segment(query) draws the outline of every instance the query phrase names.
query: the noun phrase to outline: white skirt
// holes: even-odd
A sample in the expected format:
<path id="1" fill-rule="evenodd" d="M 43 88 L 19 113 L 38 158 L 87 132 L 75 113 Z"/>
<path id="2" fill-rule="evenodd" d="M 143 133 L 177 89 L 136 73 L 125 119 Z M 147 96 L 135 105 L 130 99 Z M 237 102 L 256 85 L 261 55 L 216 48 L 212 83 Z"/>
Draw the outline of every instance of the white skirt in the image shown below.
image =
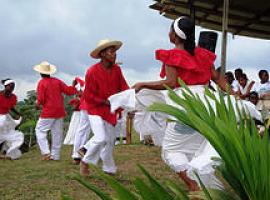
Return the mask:
<path id="1" fill-rule="evenodd" d="M 76 132 L 77 131 L 79 127 L 80 117 L 80 111 L 74 111 L 72 115 L 68 130 L 66 136 L 64 140 L 64 144 L 67 145 L 73 145 L 74 143 L 75 136 Z"/>
<path id="2" fill-rule="evenodd" d="M 162 147 L 162 157 L 166 164 L 170 166 L 174 171 L 178 172 L 187 170 L 187 173 L 189 177 L 197 181 L 198 181 L 192 171 L 196 171 L 202 179 L 203 183 L 208 187 L 215 188 L 219 188 L 223 185 L 216 179 L 215 174 L 215 170 L 212 165 L 217 164 L 210 158 L 215 157 L 220 157 L 216 151 L 204 137 L 197 132 L 191 128 L 187 126 L 182 124 L 181 122 L 177 123 L 172 122 L 168 125 L 166 129 Z M 240 110 L 243 109 L 253 117 L 261 121 L 261 116 L 259 112 L 254 105 L 249 102 L 245 101 L 236 101 L 234 96 L 230 96 L 230 99 L 236 111 L 236 104 L 239 106 Z M 204 103 L 208 107 L 205 100 L 204 94 L 205 86 L 189 86 L 190 90 L 195 94 L 197 94 Z M 178 107 L 179 109 L 183 109 L 181 106 L 177 105 L 166 95 L 166 103 Z M 215 110 L 215 102 L 209 98 L 208 99 L 212 108 Z M 176 93 L 182 97 L 182 89 L 176 89 Z M 224 97 L 226 104 L 228 96 Z M 219 100 L 218 94 L 214 93 L 214 94 Z"/>
<path id="3" fill-rule="evenodd" d="M 165 132 L 166 126 L 166 121 L 167 115 L 157 112 L 149 112 L 147 109 L 150 105 L 156 102 L 161 103 L 165 103 L 165 99 L 164 94 L 160 91 L 155 90 L 143 89 L 137 94 L 136 95 L 136 112 L 134 118 L 134 129 L 135 129 L 137 133 L 139 133 L 141 138 L 142 138 L 146 135 L 151 135 L 153 141 L 156 146 L 161 146 Z"/>
<path id="4" fill-rule="evenodd" d="M 20 124 L 21 120 L 21 117 L 19 120 L 15 120 L 8 114 L 4 115 L 0 115 L 0 144 L 3 143 L 4 143 L 3 149 L 1 149 L 6 151 L 6 156 L 10 157 L 12 159 L 17 159 L 21 157 L 21 152 L 19 149 L 22 144 L 23 144 L 24 140 L 24 135 L 22 132 L 15 130 L 16 126 Z"/>

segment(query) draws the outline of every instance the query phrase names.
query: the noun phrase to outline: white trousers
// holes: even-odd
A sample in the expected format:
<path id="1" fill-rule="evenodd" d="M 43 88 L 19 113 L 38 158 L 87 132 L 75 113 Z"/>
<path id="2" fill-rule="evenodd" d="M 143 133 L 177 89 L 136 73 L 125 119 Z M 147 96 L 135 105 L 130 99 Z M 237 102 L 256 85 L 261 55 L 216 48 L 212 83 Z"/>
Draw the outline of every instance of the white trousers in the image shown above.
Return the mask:
<path id="1" fill-rule="evenodd" d="M 56 119 L 52 118 L 39 118 L 35 129 L 36 133 L 37 141 L 42 155 L 49 154 L 51 154 L 51 158 L 54 160 L 59 160 L 60 158 L 60 152 L 62 144 L 63 136 L 63 118 Z M 51 152 L 50 150 L 47 138 L 47 134 L 50 129 L 51 131 L 52 142 L 51 145 Z"/>
<path id="2" fill-rule="evenodd" d="M 116 127 L 116 137 L 118 138 L 122 137 L 121 136 L 125 138 L 126 136 L 126 115 L 123 115 L 122 118 L 118 119 Z"/>
<path id="3" fill-rule="evenodd" d="M 80 113 L 80 119 L 77 131 L 76 130 L 75 136 L 73 149 L 72 158 L 79 158 L 81 157 L 78 152 L 79 149 L 85 145 L 89 137 L 89 136 L 91 129 L 90 122 L 87 111 L 83 110 L 81 110 Z"/>
<path id="4" fill-rule="evenodd" d="M 103 171 L 110 173 L 116 173 L 117 167 L 116 169 L 115 163 L 113 157 L 113 153 L 115 138 L 115 127 L 110 124 L 102 119 L 100 116 L 94 115 L 89 115 L 89 119 L 92 131 L 93 131 L 94 136 L 89 140 L 85 146 L 86 146 L 87 150 L 86 154 L 83 158 L 82 161 L 86 163 L 90 163 L 96 165 L 100 158 L 103 162 Z"/>

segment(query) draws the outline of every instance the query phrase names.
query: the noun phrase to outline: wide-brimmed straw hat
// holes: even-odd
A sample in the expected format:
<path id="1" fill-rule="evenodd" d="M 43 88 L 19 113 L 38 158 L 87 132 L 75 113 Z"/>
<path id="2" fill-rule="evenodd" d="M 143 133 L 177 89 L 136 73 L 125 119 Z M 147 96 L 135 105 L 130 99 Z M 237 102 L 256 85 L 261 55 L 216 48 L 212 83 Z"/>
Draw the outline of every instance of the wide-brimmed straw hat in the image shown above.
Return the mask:
<path id="1" fill-rule="evenodd" d="M 120 41 L 105 39 L 99 41 L 96 48 L 91 52 L 90 51 L 90 56 L 93 58 L 100 58 L 100 57 L 99 53 L 103 50 L 109 47 L 114 46 L 116 47 L 116 51 L 117 50 L 122 46 L 122 42 Z"/>
<path id="2" fill-rule="evenodd" d="M 56 66 L 53 65 L 46 61 L 42 61 L 44 62 L 39 63 L 41 64 L 35 65 L 33 69 L 38 72 L 42 74 L 50 75 L 54 74 L 57 70 Z"/>

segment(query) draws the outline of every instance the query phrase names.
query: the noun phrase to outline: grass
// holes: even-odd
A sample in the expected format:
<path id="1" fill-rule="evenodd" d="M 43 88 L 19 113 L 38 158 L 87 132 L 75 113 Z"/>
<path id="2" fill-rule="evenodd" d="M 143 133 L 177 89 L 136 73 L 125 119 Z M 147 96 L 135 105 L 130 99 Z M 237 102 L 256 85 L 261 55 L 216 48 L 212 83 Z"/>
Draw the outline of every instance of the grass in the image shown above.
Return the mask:
<path id="1" fill-rule="evenodd" d="M 49 200 L 60 199 L 62 194 L 66 194 L 75 200 L 88 199 L 99 199 L 95 194 L 71 178 L 79 173 L 79 166 L 72 165 L 70 156 L 71 152 L 71 146 L 63 146 L 61 161 L 41 161 L 41 157 L 39 151 L 35 145 L 30 152 L 23 154 L 23 157 L 19 160 L 14 161 L 4 160 L 0 160 L 0 172 L 1 176 L 0 181 L 0 200 L 15 200 L 19 199 L 36 200 Z M 144 178 L 137 166 L 138 162 L 143 166 L 158 180 L 162 183 L 169 179 L 175 181 L 180 184 L 177 175 L 168 168 L 163 162 L 160 157 L 160 147 L 151 147 L 139 144 L 137 139 L 135 137 L 135 144 L 129 145 L 122 145 L 116 146 L 114 154 L 115 159 L 118 169 L 115 179 L 132 190 L 134 189 L 131 183 L 136 177 Z M 84 179 L 111 194 L 114 193 L 96 174 L 93 170 L 91 176 Z"/>

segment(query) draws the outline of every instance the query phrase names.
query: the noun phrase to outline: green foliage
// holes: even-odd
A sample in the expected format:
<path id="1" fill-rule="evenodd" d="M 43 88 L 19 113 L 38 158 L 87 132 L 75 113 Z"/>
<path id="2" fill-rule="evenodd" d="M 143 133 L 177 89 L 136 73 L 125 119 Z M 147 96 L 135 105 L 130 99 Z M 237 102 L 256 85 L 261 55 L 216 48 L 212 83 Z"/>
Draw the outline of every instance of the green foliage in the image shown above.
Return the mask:
<path id="1" fill-rule="evenodd" d="M 204 192 L 201 191 L 197 192 L 188 193 L 187 191 L 183 190 L 183 186 L 179 186 L 174 183 L 169 181 L 164 184 L 159 183 L 156 179 L 147 172 L 143 167 L 139 165 L 139 168 L 144 175 L 147 179 L 146 181 L 140 178 L 135 178 L 134 184 L 136 189 L 134 192 L 132 192 L 124 186 L 118 182 L 112 177 L 103 173 L 102 171 L 97 168 L 93 166 L 98 173 L 101 179 L 102 179 L 115 191 L 115 195 L 112 197 L 108 196 L 105 192 L 93 185 L 87 182 L 79 176 L 76 176 L 74 179 L 90 190 L 92 191 L 100 197 L 100 199 L 107 200 L 124 200 L 128 199 L 135 200 L 181 200 L 198 199 L 209 200 L 213 199 L 224 200 L 238 200 L 238 199 L 228 194 L 223 191 L 217 190 L 209 190 L 209 191 L 205 188 Z"/>
<path id="2" fill-rule="evenodd" d="M 178 120 L 190 126 L 205 136 L 221 157 L 223 162 L 217 169 L 228 184 L 241 199 L 264 200 L 270 199 L 270 178 L 269 174 L 270 168 L 270 163 L 269 159 L 270 151 L 270 147 L 268 135 L 266 130 L 263 139 L 259 136 L 258 131 L 254 122 L 244 111 L 237 108 L 238 112 L 236 114 L 229 96 L 227 99 L 228 105 L 226 105 L 222 94 L 220 92 L 218 98 L 212 95 L 210 91 L 206 89 L 206 96 L 210 98 L 214 101 L 216 106 L 215 111 L 210 105 L 209 100 L 206 99 L 209 106 L 206 107 L 198 96 L 191 94 L 187 87 L 183 85 L 185 89 L 183 93 L 183 97 L 179 97 L 173 90 L 169 89 L 169 96 L 175 103 L 183 107 L 186 110 L 181 110 L 176 107 L 162 104 L 155 104 L 150 107 L 150 110 L 164 112 L 174 117 Z M 236 115 L 240 116 L 238 121 Z"/>

